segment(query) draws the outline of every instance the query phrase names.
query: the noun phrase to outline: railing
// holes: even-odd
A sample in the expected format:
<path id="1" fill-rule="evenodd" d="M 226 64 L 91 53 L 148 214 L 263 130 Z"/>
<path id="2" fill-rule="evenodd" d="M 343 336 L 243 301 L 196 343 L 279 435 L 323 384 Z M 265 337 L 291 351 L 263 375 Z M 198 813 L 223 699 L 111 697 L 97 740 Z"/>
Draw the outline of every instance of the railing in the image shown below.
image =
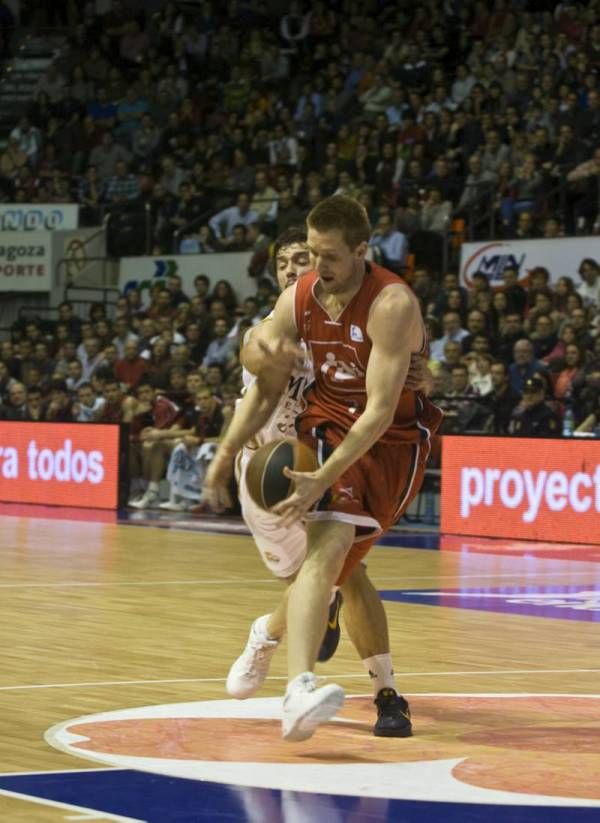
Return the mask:
<path id="1" fill-rule="evenodd" d="M 535 204 L 533 211 L 536 218 L 556 216 L 561 224 L 567 223 L 567 230 L 573 216 L 567 212 L 569 190 L 575 192 L 575 183 L 568 182 L 566 173 L 562 173 L 558 179 L 548 178 L 543 182 L 539 194 L 534 198 Z M 468 207 L 465 215 L 468 240 L 480 239 L 476 235 L 481 226 L 486 225 L 487 229 L 483 235 L 485 239 L 495 240 L 497 236 L 498 212 L 496 205 L 496 191 L 493 184 L 476 184 L 482 191 Z M 591 226 L 586 225 L 584 219 L 573 220 L 572 230 L 574 234 L 581 234 L 590 233 Z M 600 214 L 600 176 L 594 180 L 590 177 L 579 182 L 592 183 L 596 188 L 595 198 L 597 205 L 597 213 Z"/>
<path id="2" fill-rule="evenodd" d="M 80 308 L 89 312 L 89 308 L 94 304 L 100 303 L 104 306 L 107 318 L 114 317 L 113 309 L 120 295 L 119 289 L 115 287 L 93 287 L 69 285 L 65 288 L 64 295 L 64 299 L 72 303 L 74 307 L 75 314 L 79 313 L 76 309 Z M 85 299 L 81 297 L 81 292 L 90 296 Z"/>
<path id="3" fill-rule="evenodd" d="M 182 237 L 195 229 L 199 226 L 205 224 L 221 210 L 235 206 L 235 201 L 224 206 L 220 209 L 211 208 L 205 211 L 188 223 L 176 230 L 173 235 L 172 250 L 173 255 L 179 253 L 179 249 Z M 252 198 L 249 194 L 251 203 L 272 203 L 275 198 Z M 220 190 L 221 194 L 232 195 L 231 191 Z M 220 193 L 217 189 L 214 193 L 216 197 Z M 265 223 L 264 218 L 261 222 Z"/>

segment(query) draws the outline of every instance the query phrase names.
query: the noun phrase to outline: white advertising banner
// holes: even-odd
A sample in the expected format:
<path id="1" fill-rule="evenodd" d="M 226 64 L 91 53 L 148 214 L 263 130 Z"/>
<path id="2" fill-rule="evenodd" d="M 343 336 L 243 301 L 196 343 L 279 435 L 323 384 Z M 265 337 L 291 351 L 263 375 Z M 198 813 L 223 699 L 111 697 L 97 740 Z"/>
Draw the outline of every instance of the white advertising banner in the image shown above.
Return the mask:
<path id="1" fill-rule="evenodd" d="M 52 284 L 52 262 L 51 233 L 46 231 L 38 232 L 13 232 L 0 234 L 0 292 L 49 292 Z"/>
<path id="2" fill-rule="evenodd" d="M 195 292 L 193 285 L 194 278 L 200 274 L 206 274 L 211 282 L 211 288 L 221 279 L 229 281 L 240 300 L 256 293 L 256 281 L 248 276 L 247 270 L 252 254 L 248 252 L 233 252 L 217 254 L 193 254 L 156 257 L 128 257 L 120 259 L 119 286 L 121 291 L 131 288 L 137 288 L 143 291 L 150 289 L 154 282 L 165 279 L 169 274 L 178 274 L 182 279 L 182 289 L 191 297 Z"/>
<path id="3" fill-rule="evenodd" d="M 79 204 L 20 204 L 0 203 L 0 231 L 33 231 L 65 229 L 74 229 L 78 228 L 79 210 Z"/>
<path id="4" fill-rule="evenodd" d="M 526 280 L 531 269 L 539 266 L 544 267 L 550 272 L 551 282 L 556 282 L 561 276 L 570 276 L 577 285 L 579 281 L 578 268 L 583 258 L 593 258 L 600 262 L 600 236 L 588 236 L 584 237 L 548 239 L 489 241 L 463 244 L 461 251 L 460 283 L 467 288 L 472 287 L 472 275 L 477 271 L 484 272 L 493 287 L 502 286 L 502 274 L 505 267 L 514 266 L 519 270 L 519 280 Z"/>

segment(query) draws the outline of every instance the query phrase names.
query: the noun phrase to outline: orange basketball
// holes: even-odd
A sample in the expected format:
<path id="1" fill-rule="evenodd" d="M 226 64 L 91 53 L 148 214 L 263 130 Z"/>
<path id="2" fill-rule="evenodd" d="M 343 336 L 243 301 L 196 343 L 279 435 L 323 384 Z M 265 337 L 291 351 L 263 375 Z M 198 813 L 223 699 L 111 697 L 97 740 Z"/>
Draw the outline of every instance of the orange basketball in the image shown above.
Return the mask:
<path id="1" fill-rule="evenodd" d="M 267 510 L 290 495 L 294 489 L 294 482 L 283 474 L 285 466 L 295 471 L 308 472 L 315 471 L 318 467 L 318 463 L 315 453 L 307 446 L 293 438 L 282 438 L 268 443 L 259 448 L 252 457 L 246 469 L 246 483 L 248 491 L 254 502 L 261 508 Z"/>

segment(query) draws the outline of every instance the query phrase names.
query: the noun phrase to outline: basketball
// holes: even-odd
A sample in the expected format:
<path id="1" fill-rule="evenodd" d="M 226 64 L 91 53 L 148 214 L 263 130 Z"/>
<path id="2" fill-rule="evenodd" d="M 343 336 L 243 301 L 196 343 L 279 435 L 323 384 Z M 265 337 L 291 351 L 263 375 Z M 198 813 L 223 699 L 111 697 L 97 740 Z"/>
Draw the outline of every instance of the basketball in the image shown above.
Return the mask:
<path id="1" fill-rule="evenodd" d="M 282 438 L 268 443 L 259 448 L 252 457 L 247 467 L 246 474 L 246 481 L 248 492 L 255 503 L 261 508 L 267 510 L 290 495 L 294 489 L 294 482 L 283 474 L 285 466 L 295 471 L 306 472 L 314 471 L 319 467 L 316 455 L 310 448 L 297 440 L 292 438 Z"/>

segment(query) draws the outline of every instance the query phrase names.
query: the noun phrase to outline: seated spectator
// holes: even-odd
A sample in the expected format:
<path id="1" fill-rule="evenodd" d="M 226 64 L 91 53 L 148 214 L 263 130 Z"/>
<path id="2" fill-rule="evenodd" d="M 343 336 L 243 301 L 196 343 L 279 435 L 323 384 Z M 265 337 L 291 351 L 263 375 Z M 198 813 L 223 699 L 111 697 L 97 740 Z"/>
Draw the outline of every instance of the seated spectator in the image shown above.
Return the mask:
<path id="1" fill-rule="evenodd" d="M 148 372 L 150 368 L 148 360 L 138 354 L 138 341 L 132 339 L 125 342 L 123 346 L 123 357 L 117 360 L 114 369 L 115 376 L 127 391 L 136 388 L 142 379 Z"/>
<path id="2" fill-rule="evenodd" d="M 561 427 L 560 417 L 550 406 L 546 401 L 546 385 L 544 380 L 537 376 L 528 377 L 524 382 L 521 402 L 513 411 L 509 425 L 510 434 L 526 437 L 556 437 L 560 435 Z"/>
<path id="3" fill-rule="evenodd" d="M 170 499 L 160 504 L 160 508 L 172 510 L 187 510 L 200 502 L 202 491 L 202 483 L 210 461 L 214 455 L 217 445 L 231 418 L 231 412 L 226 415 L 221 402 L 207 386 L 199 388 L 195 396 L 195 406 L 184 415 L 182 424 L 183 428 L 180 434 L 181 439 L 173 449 L 167 471 L 167 478 L 170 484 Z"/>
<path id="4" fill-rule="evenodd" d="M 533 344 L 535 357 L 540 361 L 547 362 L 547 358 L 555 349 L 558 342 L 558 338 L 552 317 L 548 315 L 539 313 L 535 318 L 533 330 L 530 334 L 530 338 Z"/>
<path id="5" fill-rule="evenodd" d="M 515 176 L 511 184 L 511 196 L 504 199 L 500 206 L 500 215 L 505 226 L 510 227 L 514 226 L 514 218 L 524 212 L 531 213 L 536 209 L 543 182 L 543 178 L 536 166 L 536 157 L 532 154 L 527 154 L 523 164 L 516 169 Z"/>
<path id="6" fill-rule="evenodd" d="M 557 400 L 565 400 L 572 392 L 574 382 L 581 373 L 585 364 L 585 352 L 575 343 L 571 343 L 565 346 L 564 364 L 563 368 L 554 377 L 554 395 Z"/>
<path id="7" fill-rule="evenodd" d="M 546 367 L 543 363 L 535 358 L 534 347 L 531 341 L 526 338 L 518 339 L 514 345 L 513 352 L 513 358 L 514 362 L 510 365 L 509 370 L 511 385 L 514 390 L 522 395 L 525 383 L 528 379 L 533 377 L 538 373 L 544 371 Z"/>
<path id="8" fill-rule="evenodd" d="M 5 400 L 0 406 L 0 419 L 5 420 L 17 421 L 18 420 L 25 421 L 29 419 L 28 406 L 28 393 L 24 384 L 14 380 L 7 390 L 7 395 Z"/>
<path id="9" fill-rule="evenodd" d="M 27 161 L 32 168 L 35 168 L 38 162 L 43 142 L 42 134 L 41 130 L 31 124 L 30 120 L 26 115 L 20 118 L 18 126 L 13 129 L 9 135 L 9 139 L 12 138 L 21 151 L 26 155 Z"/>
<path id="10" fill-rule="evenodd" d="M 486 397 L 486 405 L 492 410 L 486 429 L 496 434 L 502 435 L 508 434 L 513 412 L 520 402 L 522 396 L 512 388 L 507 365 L 501 361 L 495 361 L 491 366 L 490 371 L 492 382 L 492 390 Z"/>
<path id="11" fill-rule="evenodd" d="M 74 419 L 79 422 L 97 422 L 100 418 L 106 402 L 104 398 L 97 395 L 90 383 L 81 383 L 77 390 L 77 396 L 78 402 L 74 403 L 73 410 Z"/>
<path id="12" fill-rule="evenodd" d="M 68 390 L 71 394 L 76 393 L 80 386 L 87 382 L 83 375 L 83 368 L 79 359 L 75 358 L 68 362 L 65 381 Z"/>
<path id="13" fill-rule="evenodd" d="M 130 477 L 134 480 L 138 480 L 136 493 L 135 484 L 132 484 L 132 494 L 128 505 L 140 509 L 150 508 L 159 505 L 159 483 L 164 474 L 167 458 L 173 447 L 181 426 L 179 422 L 180 412 L 179 408 L 164 396 L 160 390 L 155 388 L 148 379 L 143 379 L 137 384 L 135 396 L 125 399 L 123 406 L 123 421 L 131 426 L 131 440 L 129 449 Z M 145 485 L 145 490 L 139 497 L 139 493 Z"/>
<path id="14" fill-rule="evenodd" d="M 583 298 L 584 306 L 592 306 L 597 309 L 600 309 L 600 267 L 594 259 L 590 258 L 585 258 L 579 265 L 578 272 L 582 281 L 577 287 L 578 294 Z"/>
<path id="15" fill-rule="evenodd" d="M 518 278 L 519 274 L 518 269 L 513 266 L 506 266 L 503 271 L 502 275 L 503 279 L 504 292 L 506 296 L 508 313 L 516 313 L 523 317 L 527 304 L 527 294 L 524 288 L 518 282 Z"/>
<path id="16" fill-rule="evenodd" d="M 175 313 L 175 309 L 172 304 L 170 291 L 159 284 L 153 293 L 151 299 L 151 303 L 146 313 L 149 318 L 157 321 L 160 319 L 166 319 L 170 321 L 173 317 Z"/>
<path id="17" fill-rule="evenodd" d="M 487 319 L 483 312 L 476 309 L 471 309 L 468 314 L 466 323 L 468 335 L 464 337 L 459 341 L 462 344 L 463 352 L 467 353 L 471 351 L 473 347 L 473 341 L 476 336 L 487 334 Z"/>
<path id="18" fill-rule="evenodd" d="M 268 220 L 272 221 L 276 219 L 278 206 L 278 194 L 274 188 L 269 185 L 267 176 L 264 171 L 258 171 L 255 173 L 252 200 L 250 204 L 250 210 L 257 214 L 259 220 Z"/>
<path id="19" fill-rule="evenodd" d="M 451 370 L 449 387 L 446 392 L 442 407 L 445 414 L 454 419 L 460 431 L 466 430 L 480 413 L 480 408 L 476 401 L 478 395 L 474 388 L 469 384 L 469 372 L 466 363 L 458 363 Z"/>
<path id="20" fill-rule="evenodd" d="M 107 183 L 109 179 L 114 176 L 118 161 L 126 163 L 130 160 L 130 152 L 123 146 L 115 142 L 111 131 L 103 133 L 101 145 L 95 147 L 91 152 L 89 157 L 88 164 L 96 167 L 98 178 L 101 183 Z"/>
<path id="21" fill-rule="evenodd" d="M 212 217 L 209 222 L 209 226 L 218 240 L 225 240 L 233 236 L 235 226 L 241 225 L 246 226 L 251 223 L 259 221 L 257 213 L 250 208 L 250 202 L 247 194 L 241 192 L 238 196 L 236 205 L 222 210 Z"/>
<path id="22" fill-rule="evenodd" d="M 123 404 L 124 396 L 119 381 L 113 377 L 109 377 L 104 384 L 103 398 L 105 402 L 98 418 L 99 423 L 121 423 L 123 419 Z"/>
<path id="23" fill-rule="evenodd" d="M 584 307 L 580 306 L 575 306 L 568 315 L 568 319 L 575 331 L 575 340 L 584 350 L 591 350 L 593 347 L 593 338 L 590 330 L 590 326 L 588 317 L 588 313 Z"/>
<path id="24" fill-rule="evenodd" d="M 218 318 L 214 324 L 214 338 L 209 345 L 202 362 L 202 366 L 205 370 L 210 366 L 215 365 L 219 365 L 225 368 L 230 368 L 236 358 L 237 348 L 236 341 L 228 337 L 229 327 L 228 321 L 223 318 Z"/>
<path id="25" fill-rule="evenodd" d="M 486 204 L 491 203 L 496 177 L 495 173 L 483 169 L 480 155 L 474 154 L 468 160 L 469 173 L 466 178 L 463 190 L 456 208 L 456 212 L 468 217 L 471 211 L 485 209 Z"/>
<path id="26" fill-rule="evenodd" d="M 107 90 L 104 86 L 99 86 L 97 90 L 97 94 L 96 98 L 87 101 L 86 110 L 87 114 L 92 121 L 99 129 L 111 131 L 115 127 L 117 114 L 117 105 L 114 101 L 109 100 Z"/>
<path id="27" fill-rule="evenodd" d="M 489 131 L 486 136 L 486 142 L 482 148 L 481 157 L 481 165 L 483 170 L 498 175 L 502 164 L 510 161 L 510 149 L 508 145 L 502 142 L 500 132 L 494 129 Z"/>
<path id="28" fill-rule="evenodd" d="M 437 317 L 441 317 L 445 311 L 452 310 L 457 311 L 461 317 L 466 316 L 468 301 L 468 294 L 466 289 L 459 284 L 459 275 L 454 271 L 450 271 L 445 273 L 442 281 L 442 285 L 431 311 Z M 450 294 L 454 295 L 454 303 L 450 306 Z M 455 303 L 458 299 L 458 305 Z M 455 296 L 458 292 L 458 297 Z"/>
<path id="29" fill-rule="evenodd" d="M 420 227 L 424 230 L 444 234 L 449 230 L 452 211 L 452 205 L 450 201 L 442 199 L 442 193 L 440 189 L 436 187 L 430 187 L 428 190 L 427 198 L 422 204 L 420 212 Z"/>
<path id="30" fill-rule="evenodd" d="M 430 358 L 444 363 L 444 352 L 446 344 L 450 341 L 459 343 L 470 334 L 467 330 L 461 327 L 460 314 L 455 311 L 448 311 L 443 315 L 442 320 L 443 335 L 430 343 Z"/>
<path id="31" fill-rule="evenodd" d="M 52 422 L 71 422 L 74 420 L 72 403 L 67 388 L 66 381 L 58 379 L 53 379 L 50 385 L 50 393 L 49 402 L 46 409 L 45 420 Z"/>
<path id="32" fill-rule="evenodd" d="M 476 394 L 481 397 L 486 396 L 493 390 L 493 383 L 491 373 L 491 368 L 493 361 L 492 355 L 485 353 L 479 353 L 473 352 L 464 358 L 468 362 L 469 374 L 469 384 Z"/>
<path id="33" fill-rule="evenodd" d="M 382 255 L 382 265 L 390 268 L 394 271 L 399 271 L 404 264 L 408 248 L 408 244 L 405 235 L 395 229 L 390 215 L 381 215 L 379 222 L 374 231 L 368 244 L 373 248 L 379 249 Z"/>
<path id="34" fill-rule="evenodd" d="M 121 205 L 130 203 L 138 198 L 140 194 L 139 182 L 137 176 L 130 172 L 126 161 L 118 161 L 115 166 L 115 173 L 107 181 L 104 198 L 106 202 L 112 205 Z"/>

